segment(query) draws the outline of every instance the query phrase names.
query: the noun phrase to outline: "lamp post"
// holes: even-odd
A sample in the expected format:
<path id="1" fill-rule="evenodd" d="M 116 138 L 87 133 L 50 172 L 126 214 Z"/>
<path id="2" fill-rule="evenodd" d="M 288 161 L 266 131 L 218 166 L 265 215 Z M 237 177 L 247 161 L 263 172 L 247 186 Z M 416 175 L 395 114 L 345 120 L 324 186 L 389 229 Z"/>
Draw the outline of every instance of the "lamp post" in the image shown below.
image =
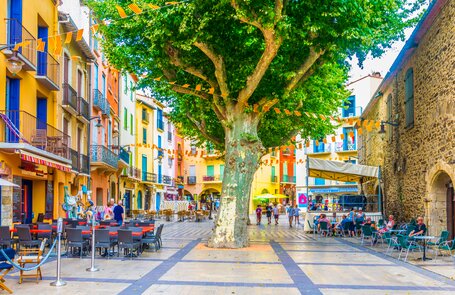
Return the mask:
<path id="1" fill-rule="evenodd" d="M 384 134 L 386 133 L 385 129 L 385 125 L 387 124 L 395 127 L 399 126 L 397 122 L 381 121 L 380 128 L 381 129 L 377 132 L 380 134 Z"/>

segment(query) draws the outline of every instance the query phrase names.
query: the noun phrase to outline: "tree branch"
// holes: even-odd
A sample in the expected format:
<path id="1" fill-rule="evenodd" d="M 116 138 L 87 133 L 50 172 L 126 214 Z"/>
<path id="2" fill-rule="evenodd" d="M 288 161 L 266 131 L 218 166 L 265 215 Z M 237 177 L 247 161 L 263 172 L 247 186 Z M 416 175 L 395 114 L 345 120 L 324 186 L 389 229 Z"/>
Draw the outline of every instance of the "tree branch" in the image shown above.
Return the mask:
<path id="1" fill-rule="evenodd" d="M 211 60 L 214 65 L 215 69 L 215 76 L 218 82 L 218 85 L 221 92 L 222 97 L 225 98 L 229 97 L 229 90 L 227 82 L 227 77 L 224 60 L 222 56 L 217 54 L 206 44 L 202 42 L 195 42 L 194 45 L 198 48 Z"/>
<path id="2" fill-rule="evenodd" d="M 219 139 L 207 133 L 207 131 L 205 127 L 205 124 L 202 124 L 199 122 L 193 117 L 188 113 L 186 114 L 191 123 L 209 140 L 213 142 L 218 145 L 222 145 L 223 144 L 222 140 Z"/>
<path id="3" fill-rule="evenodd" d="M 275 0 L 275 12 L 274 27 L 264 27 L 259 21 L 252 19 L 246 17 L 240 13 L 240 8 L 235 0 L 231 0 L 231 4 L 237 12 L 237 15 L 242 22 L 249 24 L 259 29 L 263 33 L 265 44 L 265 49 L 258 62 L 253 72 L 247 77 L 246 86 L 239 93 L 237 106 L 243 107 L 254 92 L 258 86 L 271 63 L 277 54 L 283 40 L 282 37 L 276 35 L 275 26 L 282 19 L 283 0 Z"/>
<path id="4" fill-rule="evenodd" d="M 180 68 L 186 72 L 201 79 L 209 84 L 212 88 L 217 88 L 217 85 L 215 81 L 211 80 L 208 76 L 204 74 L 202 70 L 198 69 L 193 66 L 188 65 L 183 62 L 180 58 L 178 49 L 169 44 L 166 44 L 165 47 L 166 52 L 169 57 L 172 64 Z"/>
<path id="5" fill-rule="evenodd" d="M 288 94 L 294 90 L 300 81 L 305 75 L 307 79 L 309 75 L 306 75 L 316 61 L 324 54 L 324 51 L 316 52 L 314 48 L 312 47 L 311 46 L 309 55 L 305 61 L 299 68 L 295 73 L 295 75 L 288 84 L 287 84 L 285 88 L 285 92 Z"/>

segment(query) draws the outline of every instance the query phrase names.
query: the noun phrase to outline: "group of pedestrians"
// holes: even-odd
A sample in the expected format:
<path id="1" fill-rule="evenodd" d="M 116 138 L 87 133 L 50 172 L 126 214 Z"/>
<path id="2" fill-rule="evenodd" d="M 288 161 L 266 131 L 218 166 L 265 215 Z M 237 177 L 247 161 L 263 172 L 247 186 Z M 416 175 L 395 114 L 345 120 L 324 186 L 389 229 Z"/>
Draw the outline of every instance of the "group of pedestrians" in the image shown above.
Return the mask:
<path id="1" fill-rule="evenodd" d="M 293 208 L 292 206 L 287 207 L 287 213 L 289 221 L 289 225 L 292 229 L 292 227 L 293 222 L 295 226 L 296 226 L 300 224 L 299 216 L 300 218 L 300 209 L 296 204 Z"/>
<path id="2" fill-rule="evenodd" d="M 274 205 L 270 203 L 264 208 L 267 218 L 268 225 L 272 224 L 272 214 L 276 225 L 280 224 L 279 223 L 279 209 L 278 204 Z M 288 206 L 286 210 L 286 213 L 288 217 L 290 226 L 291 228 L 293 224 L 296 226 L 300 223 L 299 219 L 300 215 L 300 208 L 296 205 L 294 206 Z M 257 205 L 256 212 L 256 219 L 257 225 L 260 225 L 262 220 L 263 210 L 261 205 Z"/>

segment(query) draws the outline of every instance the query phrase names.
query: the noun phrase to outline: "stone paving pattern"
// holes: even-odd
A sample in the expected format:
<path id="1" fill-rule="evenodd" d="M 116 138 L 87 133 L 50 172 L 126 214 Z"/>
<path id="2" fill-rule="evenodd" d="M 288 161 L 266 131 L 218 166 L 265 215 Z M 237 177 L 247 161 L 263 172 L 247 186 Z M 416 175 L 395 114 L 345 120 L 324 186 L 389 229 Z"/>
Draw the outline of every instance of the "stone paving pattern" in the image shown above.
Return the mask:
<path id="1" fill-rule="evenodd" d="M 213 249 L 207 248 L 204 244 L 211 232 L 212 223 L 208 221 L 199 223 L 189 222 L 165 224 L 163 232 L 164 247 L 158 252 L 145 252 L 138 258 L 131 260 L 122 257 L 107 259 L 97 257 L 96 265 L 100 268 L 99 272 L 92 273 L 85 271 L 90 265 L 90 258 L 62 258 L 62 276 L 69 285 L 59 288 L 48 286 L 55 278 L 56 261 L 52 259 L 42 267 L 44 279 L 37 284 L 32 280 L 26 280 L 22 285 L 18 284 L 18 272 L 8 275 L 6 284 L 14 290 L 14 294 L 101 294 L 290 294 L 455 294 L 455 281 L 448 278 L 455 275 L 455 266 L 447 260 L 438 260 L 425 263 L 431 266 L 424 268 L 397 260 L 383 254 L 374 247 L 366 247 L 359 245 L 358 239 L 325 238 L 303 233 L 303 227 L 291 228 L 283 221 L 279 226 L 271 225 L 249 226 L 251 244 L 250 248 L 235 250 Z M 431 271 L 442 267 L 442 275 Z"/>

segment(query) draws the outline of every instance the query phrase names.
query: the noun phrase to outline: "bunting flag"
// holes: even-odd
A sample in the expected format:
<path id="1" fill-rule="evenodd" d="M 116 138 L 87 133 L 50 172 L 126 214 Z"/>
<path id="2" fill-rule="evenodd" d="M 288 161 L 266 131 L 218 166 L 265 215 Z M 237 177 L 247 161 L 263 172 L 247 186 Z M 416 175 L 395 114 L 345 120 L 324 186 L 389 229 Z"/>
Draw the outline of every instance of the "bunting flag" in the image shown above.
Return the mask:
<path id="1" fill-rule="evenodd" d="M 83 36 L 84 29 L 80 29 L 79 31 L 78 29 L 76 36 L 76 40 L 77 42 L 82 40 Z"/>
<path id="2" fill-rule="evenodd" d="M 210 94 L 214 94 L 215 89 L 214 88 L 210 88 L 208 93 Z"/>
<path id="3" fill-rule="evenodd" d="M 149 7 L 153 10 L 159 9 L 162 7 L 152 4 L 148 4 Z"/>
<path id="4" fill-rule="evenodd" d="M 253 110 L 256 114 L 258 111 L 259 104 L 258 106 L 258 104 L 254 104 L 253 106 Z"/>
<path id="5" fill-rule="evenodd" d="M 92 33 L 95 34 L 96 34 L 97 30 L 98 32 L 99 24 L 95 24 L 91 26 Z"/>
<path id="6" fill-rule="evenodd" d="M 264 112 L 268 112 L 270 110 L 270 106 L 266 105 L 265 106 L 264 105 L 262 109 L 263 111 Z"/>
<path id="7" fill-rule="evenodd" d="M 318 146 L 319 146 L 319 140 L 315 140 L 315 145 Z"/>
<path id="8" fill-rule="evenodd" d="M 295 115 L 297 116 L 301 116 L 301 113 L 298 111 L 294 111 Z"/>
<path id="9" fill-rule="evenodd" d="M 345 137 L 345 136 L 342 132 L 340 135 L 340 139 L 343 141 Z"/>
<path id="10" fill-rule="evenodd" d="M 362 128 L 358 128 L 357 131 L 358 134 L 361 135 L 362 135 L 363 131 Z"/>
<path id="11" fill-rule="evenodd" d="M 36 46 L 37 51 L 39 51 L 44 52 L 45 50 L 45 42 L 43 42 L 41 38 L 37 40 L 37 48 Z"/>
<path id="12" fill-rule="evenodd" d="M 66 37 L 64 43 L 64 44 L 68 44 L 71 43 L 73 32 L 68 32 L 66 35 Z"/>
<path id="13" fill-rule="evenodd" d="M 126 18 L 127 16 L 126 12 L 124 10 L 121 6 L 117 5 L 115 6 L 118 12 L 120 17 L 122 18 Z"/>
<path id="14" fill-rule="evenodd" d="M 60 56 L 62 52 L 62 39 L 60 35 L 58 36 L 56 36 L 56 41 L 54 53 L 55 55 Z"/>
<path id="15" fill-rule="evenodd" d="M 137 5 L 133 3 L 133 4 L 128 5 L 129 8 L 136 14 L 140 14 L 142 13 L 142 9 L 137 6 Z"/>
<path id="16" fill-rule="evenodd" d="M 331 137 L 332 141 L 332 142 L 336 142 L 336 137 L 334 136 Z"/>
<path id="17" fill-rule="evenodd" d="M 197 91 L 201 91 L 202 87 L 201 83 L 200 85 L 199 83 L 197 86 L 196 84 L 195 90 Z"/>
<path id="18" fill-rule="evenodd" d="M 276 113 L 277 114 L 281 114 L 281 112 L 278 108 L 274 108 L 274 110 Z"/>
<path id="19" fill-rule="evenodd" d="M 306 141 L 306 147 L 309 148 L 310 146 L 310 141 Z"/>
<path id="20" fill-rule="evenodd" d="M 21 46 L 22 48 L 22 42 L 18 42 L 20 43 L 16 43 L 13 49 L 13 51 L 18 51 Z"/>
<path id="21" fill-rule="evenodd" d="M 284 111 L 286 115 L 291 115 L 291 112 L 289 110 L 285 109 Z"/>
<path id="22" fill-rule="evenodd" d="M 181 87 L 185 88 L 189 88 L 190 84 L 185 84 Z"/>
<path id="23" fill-rule="evenodd" d="M 323 138 L 323 143 L 326 144 L 327 144 L 327 139 L 325 138 Z"/>

